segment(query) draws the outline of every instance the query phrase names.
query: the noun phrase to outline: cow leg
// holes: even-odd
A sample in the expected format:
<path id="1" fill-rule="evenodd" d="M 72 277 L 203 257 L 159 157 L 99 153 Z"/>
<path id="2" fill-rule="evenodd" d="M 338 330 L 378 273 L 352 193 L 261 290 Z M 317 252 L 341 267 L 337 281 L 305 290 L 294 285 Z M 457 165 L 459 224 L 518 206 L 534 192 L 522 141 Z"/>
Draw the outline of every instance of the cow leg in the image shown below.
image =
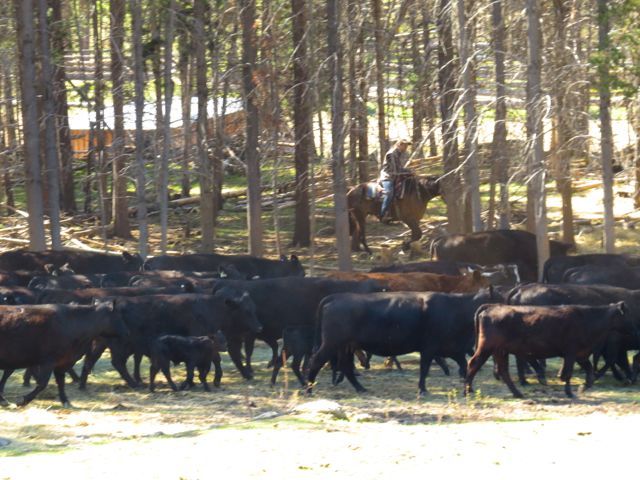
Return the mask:
<path id="1" fill-rule="evenodd" d="M 53 368 L 49 366 L 40 366 L 35 369 L 34 370 L 33 374 L 37 384 L 34 390 L 29 393 L 23 397 L 21 401 L 17 403 L 17 406 L 21 407 L 25 406 L 31 402 L 39 393 L 45 389 L 49 382 Z"/>
<path id="2" fill-rule="evenodd" d="M 612 371 L 616 365 L 621 369 L 624 374 L 624 376 L 621 381 L 622 381 L 626 384 L 631 384 L 633 381 L 633 374 L 628 360 L 627 351 L 623 349 L 619 349 L 616 361 L 612 367 Z"/>
<path id="3" fill-rule="evenodd" d="M 584 359 L 577 360 L 578 364 L 582 367 L 585 372 L 585 383 L 584 388 L 585 390 L 592 387 L 594 382 L 594 369 L 591 363 L 588 358 Z"/>
<path id="4" fill-rule="evenodd" d="M 208 361 L 206 365 L 200 365 L 197 367 L 198 371 L 198 377 L 202 385 L 203 385 L 204 391 L 209 392 L 211 391 L 206 378 L 210 368 L 209 363 Z"/>
<path id="5" fill-rule="evenodd" d="M 450 370 L 444 358 L 439 356 L 435 356 L 437 357 L 434 357 L 435 362 L 439 365 L 445 375 L 446 376 L 450 376 Z M 465 370 L 466 372 L 466 368 L 465 366 Z"/>
<path id="6" fill-rule="evenodd" d="M 344 373 L 340 369 L 337 356 L 333 356 L 330 361 L 331 362 L 332 378 L 332 385 L 337 385 L 343 381 L 344 377 Z"/>
<path id="7" fill-rule="evenodd" d="M 159 365 L 160 369 L 164 375 L 172 390 L 174 391 L 178 391 L 178 388 L 173 381 L 171 375 L 170 367 L 170 363 L 168 359 L 163 358 L 159 361 Z"/>
<path id="8" fill-rule="evenodd" d="M 55 380 L 58 388 L 59 398 L 64 408 L 71 408 L 71 405 L 66 394 L 65 389 L 65 377 L 66 369 L 62 368 L 56 368 L 53 373 L 54 373 Z"/>
<path id="9" fill-rule="evenodd" d="M 632 363 L 632 380 L 631 378 L 632 383 L 635 383 L 640 372 L 640 353 L 639 353 L 635 355 L 634 355 Z"/>
<path id="10" fill-rule="evenodd" d="M 357 348 L 354 352 L 354 353 L 358 359 L 361 367 L 367 370 L 370 368 L 370 358 L 371 358 L 368 353 L 366 354 L 362 350 L 358 349 Z"/>
<path id="11" fill-rule="evenodd" d="M 143 355 L 142 354 L 138 352 L 134 352 L 133 356 L 134 360 L 134 377 L 133 377 L 138 385 L 142 385 L 143 382 L 141 376 L 140 368 Z"/>
<path id="12" fill-rule="evenodd" d="M 253 370 L 251 364 L 251 360 L 254 349 L 255 343 L 255 336 L 247 335 L 244 340 L 245 354 L 245 368 L 250 375 L 253 376 Z"/>
<path id="13" fill-rule="evenodd" d="M 294 355 L 292 362 L 291 367 L 294 373 L 302 386 L 304 387 L 305 383 L 304 377 L 300 369 L 300 366 L 304 357 L 304 355 Z"/>
<path id="14" fill-rule="evenodd" d="M 157 362 L 157 359 L 153 358 L 152 357 L 151 361 L 149 377 L 149 388 L 150 392 L 154 392 L 155 390 L 155 379 L 159 369 Z"/>
<path id="15" fill-rule="evenodd" d="M 280 355 L 278 357 L 274 362 L 273 367 L 271 379 L 271 386 L 275 385 L 279 371 L 283 366 L 287 359 L 287 351 L 283 348 Z"/>
<path id="16" fill-rule="evenodd" d="M 565 393 L 569 398 L 573 398 L 574 396 L 572 392 L 570 382 L 573 372 L 575 360 L 575 357 L 571 356 L 566 356 L 565 355 L 561 372 L 561 380 L 565 382 Z"/>
<path id="17" fill-rule="evenodd" d="M 31 383 L 31 379 L 33 375 L 31 370 L 30 368 L 26 368 L 23 375 L 23 381 L 22 386 L 25 387 L 30 387 Z"/>
<path id="18" fill-rule="evenodd" d="M 351 353 L 342 352 L 339 356 L 339 363 L 341 371 L 343 372 L 347 379 L 352 385 L 359 394 L 367 391 L 358 381 L 355 374 L 354 365 L 354 361 L 353 354 Z"/>
<path id="19" fill-rule="evenodd" d="M 73 383 L 75 383 L 79 382 L 80 378 L 78 374 L 75 371 L 73 367 L 72 367 L 68 369 L 66 373 L 68 374 L 71 379 Z"/>
<path id="20" fill-rule="evenodd" d="M 277 340 L 269 339 L 270 340 L 265 340 L 265 343 L 271 347 L 272 351 L 272 357 L 268 364 L 268 367 L 272 367 L 278 359 L 279 358 L 278 353 L 278 344 Z"/>
<path id="21" fill-rule="evenodd" d="M 221 358 L 219 354 L 215 353 L 212 358 L 212 360 L 214 367 L 214 381 L 213 383 L 216 388 L 219 388 L 221 384 L 221 380 L 223 375 L 223 372 L 221 366 Z M 206 380 L 206 375 L 209 373 L 210 365 L 204 375 Z M 199 379 L 202 381 L 202 378 Z"/>
<path id="22" fill-rule="evenodd" d="M 324 345 L 321 345 L 314 355 L 310 358 L 309 372 L 307 384 L 307 393 L 311 394 L 314 383 L 318 373 L 328 360 L 334 356 L 335 349 L 326 348 Z"/>
<path id="23" fill-rule="evenodd" d="M 472 383 L 474 378 L 480 369 L 488 359 L 491 354 L 489 351 L 485 351 L 478 349 L 470 359 L 467 365 L 467 373 L 464 384 L 464 395 L 466 396 L 468 393 L 473 392 Z"/>
<path id="24" fill-rule="evenodd" d="M 526 359 L 516 354 L 516 364 L 519 382 L 521 386 L 526 386 L 530 384 L 526 378 L 526 371 L 527 363 Z"/>
<path id="25" fill-rule="evenodd" d="M 120 348 L 112 346 L 111 349 L 111 361 L 112 365 L 116 371 L 120 374 L 121 378 L 125 381 L 130 388 L 137 388 L 139 385 L 129 373 L 126 364 L 127 359 L 129 355 L 128 352 L 124 351 Z"/>
<path id="26" fill-rule="evenodd" d="M 494 361 L 496 362 L 499 374 L 502 379 L 507 385 L 514 397 L 519 398 L 523 398 L 523 394 L 517 389 L 510 376 L 508 369 L 508 353 L 504 352 L 500 352 L 498 353 L 494 353 Z"/>
<path id="27" fill-rule="evenodd" d="M 427 375 L 428 375 L 431 363 L 433 361 L 434 355 L 429 352 L 420 352 L 420 361 L 419 384 L 419 394 L 424 396 L 427 392 L 425 386 L 425 380 Z"/>
<path id="28" fill-rule="evenodd" d="M 546 376 L 546 361 L 543 359 L 537 359 L 529 357 L 526 362 L 532 367 L 536 374 L 538 381 L 541 385 L 545 386 L 547 385 Z"/>
<path id="29" fill-rule="evenodd" d="M 179 388 L 179 390 L 186 390 L 191 389 L 194 385 L 193 379 L 194 377 L 194 370 L 195 366 L 194 364 L 190 362 L 186 362 L 185 366 L 186 366 L 187 375 L 185 381 L 183 381 Z"/>
<path id="30" fill-rule="evenodd" d="M 4 407 L 8 407 L 10 405 L 9 403 L 3 396 L 4 389 L 6 382 L 11 375 L 15 370 L 13 369 L 5 369 L 3 372 L 2 378 L 0 380 L 0 406 Z"/>
<path id="31" fill-rule="evenodd" d="M 240 373 L 245 379 L 250 380 L 253 378 L 253 374 L 249 370 L 245 368 L 243 364 L 242 359 L 241 349 L 242 339 L 234 338 L 228 338 L 228 353 L 232 361 Z"/>
<path id="32" fill-rule="evenodd" d="M 466 377 L 467 371 L 467 365 L 466 358 L 464 353 L 461 353 L 451 357 L 457 364 L 459 368 L 459 376 L 464 379 Z"/>
<path id="33" fill-rule="evenodd" d="M 105 341 L 99 340 L 94 340 L 91 347 L 85 355 L 79 382 L 79 389 L 82 390 L 86 389 L 86 385 L 89 373 L 90 373 L 98 360 L 106 349 L 107 345 Z"/>

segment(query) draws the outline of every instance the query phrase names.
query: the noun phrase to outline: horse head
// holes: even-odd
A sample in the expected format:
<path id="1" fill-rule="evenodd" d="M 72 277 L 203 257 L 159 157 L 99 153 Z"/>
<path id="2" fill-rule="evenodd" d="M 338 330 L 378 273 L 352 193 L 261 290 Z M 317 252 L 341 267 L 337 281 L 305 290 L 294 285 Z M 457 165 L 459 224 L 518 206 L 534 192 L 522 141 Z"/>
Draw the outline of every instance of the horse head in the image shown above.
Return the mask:
<path id="1" fill-rule="evenodd" d="M 418 189 L 420 197 L 423 201 L 427 202 L 433 198 L 441 194 L 440 184 L 440 180 L 439 176 L 432 175 L 428 176 L 422 177 L 418 179 Z"/>

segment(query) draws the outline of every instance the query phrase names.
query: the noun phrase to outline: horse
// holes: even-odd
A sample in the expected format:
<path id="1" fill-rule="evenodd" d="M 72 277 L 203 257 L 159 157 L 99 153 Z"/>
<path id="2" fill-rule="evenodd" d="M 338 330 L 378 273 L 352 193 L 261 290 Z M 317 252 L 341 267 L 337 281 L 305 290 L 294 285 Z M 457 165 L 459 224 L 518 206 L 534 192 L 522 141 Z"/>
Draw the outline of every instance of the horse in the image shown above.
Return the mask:
<path id="1" fill-rule="evenodd" d="M 401 199 L 394 195 L 390 209 L 391 219 L 402 221 L 411 229 L 411 240 L 406 242 L 407 246 L 411 242 L 418 240 L 423 236 L 419 223 L 425 212 L 427 204 L 431 199 L 441 194 L 438 176 L 429 176 L 423 177 L 411 176 L 404 179 L 404 194 Z M 381 188 L 377 182 L 366 182 L 353 187 L 347 192 L 347 197 L 350 225 L 350 232 L 352 239 L 351 245 L 353 251 L 359 251 L 361 244 L 367 253 L 372 254 L 366 242 L 365 229 L 366 218 L 369 214 L 379 216 L 382 202 L 380 192 Z"/>

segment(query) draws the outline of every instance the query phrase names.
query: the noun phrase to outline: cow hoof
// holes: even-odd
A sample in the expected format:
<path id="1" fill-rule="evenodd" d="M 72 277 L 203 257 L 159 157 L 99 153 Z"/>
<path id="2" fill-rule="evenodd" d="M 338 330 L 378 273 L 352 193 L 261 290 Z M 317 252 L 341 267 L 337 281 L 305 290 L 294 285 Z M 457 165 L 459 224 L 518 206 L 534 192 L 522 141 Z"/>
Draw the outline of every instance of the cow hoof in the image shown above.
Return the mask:
<path id="1" fill-rule="evenodd" d="M 0 397 L 0 407 L 10 407 L 10 403 L 5 399 Z"/>
<path id="2" fill-rule="evenodd" d="M 62 402 L 62 407 L 66 409 L 70 409 L 73 408 L 72 404 L 68 401 L 64 401 L 66 402 Z"/>
<path id="3" fill-rule="evenodd" d="M 529 380 L 524 379 L 519 382 L 521 386 L 525 387 L 530 385 L 531 384 L 527 381 Z"/>
<path id="4" fill-rule="evenodd" d="M 523 399 L 524 397 L 524 395 L 520 392 L 514 392 L 513 394 L 514 398 Z"/>
<path id="5" fill-rule="evenodd" d="M 423 390 L 419 391 L 419 397 L 422 398 L 423 398 L 427 395 L 427 391 L 426 390 Z"/>
<path id="6" fill-rule="evenodd" d="M 362 393 L 366 393 L 367 391 L 367 389 L 363 387 L 360 387 L 356 389 L 357 393 L 362 394 Z"/>

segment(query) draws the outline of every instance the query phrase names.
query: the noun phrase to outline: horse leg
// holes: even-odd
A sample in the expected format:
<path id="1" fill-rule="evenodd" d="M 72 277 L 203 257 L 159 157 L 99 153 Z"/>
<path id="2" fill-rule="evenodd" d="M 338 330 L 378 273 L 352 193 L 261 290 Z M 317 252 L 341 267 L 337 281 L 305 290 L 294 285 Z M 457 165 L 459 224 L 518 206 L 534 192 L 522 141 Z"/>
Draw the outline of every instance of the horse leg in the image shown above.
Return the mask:
<path id="1" fill-rule="evenodd" d="M 408 249 L 410 244 L 411 243 L 421 239 L 422 235 L 422 231 L 419 225 L 419 218 L 418 221 L 410 221 L 404 220 L 404 223 L 410 228 L 411 232 L 411 239 L 404 242 L 403 247 Z"/>

